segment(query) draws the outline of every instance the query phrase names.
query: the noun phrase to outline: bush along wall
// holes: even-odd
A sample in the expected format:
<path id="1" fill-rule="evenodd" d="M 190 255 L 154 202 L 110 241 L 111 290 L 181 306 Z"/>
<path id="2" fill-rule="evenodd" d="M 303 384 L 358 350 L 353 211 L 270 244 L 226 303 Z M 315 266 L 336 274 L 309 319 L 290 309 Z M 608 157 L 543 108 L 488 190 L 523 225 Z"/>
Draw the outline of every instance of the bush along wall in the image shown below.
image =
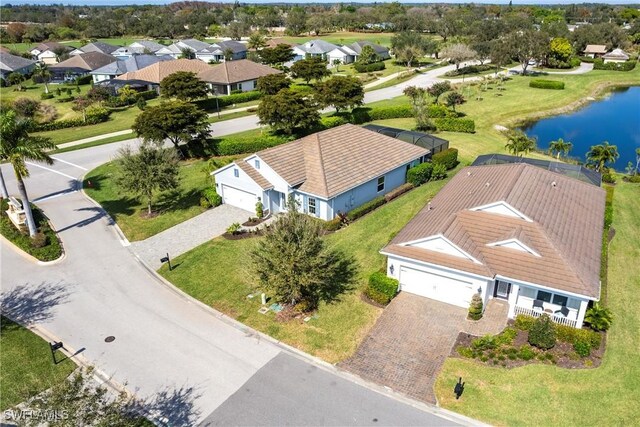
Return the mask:
<path id="1" fill-rule="evenodd" d="M 634 69 L 637 61 L 615 62 L 610 62 L 606 63 L 601 59 L 595 59 L 594 62 L 594 70 L 598 70 L 621 71 L 630 71 Z"/>
<path id="2" fill-rule="evenodd" d="M 466 133 L 475 133 L 475 123 L 472 119 L 468 119 L 448 117 L 449 118 L 435 118 L 433 121 L 438 131 L 448 131 Z"/>
<path id="3" fill-rule="evenodd" d="M 432 161 L 434 164 L 441 164 L 445 166 L 448 171 L 456 167 L 458 163 L 458 150 L 455 148 L 449 148 L 433 155 L 432 157 Z"/>
<path id="4" fill-rule="evenodd" d="M 551 80 L 540 79 L 536 79 L 529 82 L 529 87 L 534 88 L 546 89 L 559 90 L 564 90 L 565 86 L 564 82 L 557 81 Z"/>
<path id="5" fill-rule="evenodd" d="M 196 101 L 195 104 L 200 108 L 206 111 L 215 111 L 217 106 L 221 108 L 231 105 L 252 101 L 260 99 L 263 94 L 259 91 L 249 91 L 246 92 L 224 96 L 214 97 Z"/>
<path id="6" fill-rule="evenodd" d="M 356 62 L 354 64 L 354 69 L 359 73 L 371 72 L 380 71 L 385 69 L 385 63 L 381 61 L 369 64 L 363 64 Z"/>
<path id="7" fill-rule="evenodd" d="M 35 132 L 56 130 L 74 127 L 78 127 L 96 124 L 108 121 L 111 111 L 104 108 L 100 108 L 98 107 L 86 110 L 86 121 L 81 117 L 72 119 L 58 120 L 53 122 L 36 124 L 35 122 L 31 127 L 31 131 Z"/>
<path id="8" fill-rule="evenodd" d="M 398 289 L 398 282 L 396 279 L 388 277 L 384 272 L 376 272 L 371 274 L 369 278 L 368 284 L 364 292 L 367 297 L 380 304 L 385 305 L 389 303 L 397 293 Z"/>
<path id="9" fill-rule="evenodd" d="M 419 186 L 429 181 L 431 178 L 433 170 L 433 163 L 426 162 L 418 165 L 409 169 L 407 173 L 407 181 L 414 186 Z"/>

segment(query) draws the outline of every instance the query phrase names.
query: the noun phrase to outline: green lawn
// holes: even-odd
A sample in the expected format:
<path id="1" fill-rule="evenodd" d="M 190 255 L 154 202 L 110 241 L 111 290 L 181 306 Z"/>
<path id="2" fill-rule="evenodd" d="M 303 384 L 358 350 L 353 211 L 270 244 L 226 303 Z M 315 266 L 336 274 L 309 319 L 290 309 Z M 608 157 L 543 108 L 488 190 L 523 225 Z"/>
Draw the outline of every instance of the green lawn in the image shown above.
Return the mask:
<path id="1" fill-rule="evenodd" d="M 491 368 L 466 360 L 450 358 L 446 361 L 436 384 L 436 396 L 443 407 L 492 424 L 509 425 L 637 425 L 640 414 L 638 391 L 640 387 L 640 354 L 638 347 L 640 324 L 640 263 L 640 243 L 637 238 L 640 221 L 640 185 L 618 181 L 614 197 L 614 220 L 615 236 L 610 245 L 607 306 L 614 312 L 614 323 L 607 337 L 607 349 L 601 366 L 595 369 L 569 370 L 547 365 L 533 365 L 512 369 Z M 454 383 L 461 375 L 466 384 L 463 397 L 456 401 L 452 392 Z"/>
<path id="2" fill-rule="evenodd" d="M 93 170 L 85 177 L 84 186 L 86 193 L 103 206 L 108 213 L 112 216 L 130 241 L 143 240 L 205 211 L 199 204 L 202 190 L 211 184 L 203 168 L 205 162 L 202 160 L 182 162 L 180 170 L 180 189 L 176 192 L 166 192 L 157 196 L 153 206 L 154 210 L 162 213 L 150 219 L 142 215 L 146 212 L 146 206 L 131 195 L 125 194 L 115 185 L 114 178 L 117 170 L 116 165 L 112 162 L 104 164 Z M 91 181 L 90 187 L 87 181 Z"/>
<path id="3" fill-rule="evenodd" d="M 1 316 L 0 321 L 0 374 L 0 412 L 16 405 L 62 381 L 75 369 L 74 363 L 68 359 L 56 365 L 53 364 L 48 343 L 27 329 Z M 61 359 L 63 355 L 59 354 L 57 358 Z"/>
<path id="4" fill-rule="evenodd" d="M 0 88 L 0 98 L 4 102 L 10 102 L 22 97 L 31 98 L 52 106 L 56 109 L 58 115 L 57 119 L 67 119 L 80 116 L 81 114 L 72 110 L 73 102 L 57 102 L 57 98 L 64 98 L 69 96 L 64 92 L 60 97 L 56 96 L 52 99 L 46 100 L 41 100 L 40 95 L 45 92 L 44 84 L 33 84 L 32 80 L 28 80 L 22 84 L 26 91 L 15 91 L 15 86 Z M 55 95 L 56 88 L 60 88 L 63 92 L 67 89 L 71 89 L 71 96 L 75 97 L 84 95 L 91 87 L 91 85 L 80 85 L 81 92 L 77 94 L 75 85 L 57 84 L 49 84 L 49 91 Z"/>
<path id="5" fill-rule="evenodd" d="M 290 43 L 301 44 L 307 41 L 317 39 L 321 39 L 334 44 L 350 44 L 354 42 L 363 40 L 386 46 L 391 46 L 391 37 L 393 37 L 393 33 L 371 33 L 349 32 L 334 32 L 336 33 L 323 34 L 319 36 L 302 36 L 294 37 L 286 36 L 282 38 Z"/>
<path id="6" fill-rule="evenodd" d="M 63 148 L 57 149 L 50 152 L 50 154 L 58 154 L 66 152 L 98 146 L 126 140 L 131 139 L 137 136 L 132 132 L 126 134 L 112 137 L 104 138 L 89 142 L 81 144 Z"/>
<path id="7" fill-rule="evenodd" d="M 271 312 L 266 315 L 259 314 L 260 302 L 258 297 L 248 300 L 247 295 L 257 290 L 249 276 L 249 251 L 256 245 L 257 239 L 231 240 L 216 238 L 176 258 L 173 263 L 179 266 L 172 271 L 164 267 L 159 270 L 162 275 L 181 289 L 197 299 L 252 327 L 288 344 L 333 363 L 343 360 L 351 355 L 382 311 L 362 301 L 358 290 L 344 296 L 341 302 L 321 305 L 316 318 L 307 323 L 296 320 L 284 323 L 277 322 Z M 364 286 L 368 274 L 384 267 L 384 257 L 377 252 L 444 186 L 445 180 L 429 183 L 404 195 L 364 217 L 342 230 L 326 237 L 327 243 L 355 256 L 360 267 L 360 287 Z"/>

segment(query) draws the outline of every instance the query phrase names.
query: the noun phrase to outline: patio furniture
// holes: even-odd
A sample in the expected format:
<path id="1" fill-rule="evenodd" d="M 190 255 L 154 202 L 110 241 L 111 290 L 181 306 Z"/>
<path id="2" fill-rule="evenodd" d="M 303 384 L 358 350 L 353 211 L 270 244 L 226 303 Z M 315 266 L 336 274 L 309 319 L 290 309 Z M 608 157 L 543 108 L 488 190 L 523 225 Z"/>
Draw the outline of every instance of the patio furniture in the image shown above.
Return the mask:
<path id="1" fill-rule="evenodd" d="M 566 306 L 562 306 L 560 309 L 560 310 L 555 311 L 554 316 L 561 316 L 567 318 L 569 314 L 569 310 Z"/>
<path id="2" fill-rule="evenodd" d="M 533 311 L 542 313 L 544 310 L 543 301 L 537 299 L 533 301 Z"/>

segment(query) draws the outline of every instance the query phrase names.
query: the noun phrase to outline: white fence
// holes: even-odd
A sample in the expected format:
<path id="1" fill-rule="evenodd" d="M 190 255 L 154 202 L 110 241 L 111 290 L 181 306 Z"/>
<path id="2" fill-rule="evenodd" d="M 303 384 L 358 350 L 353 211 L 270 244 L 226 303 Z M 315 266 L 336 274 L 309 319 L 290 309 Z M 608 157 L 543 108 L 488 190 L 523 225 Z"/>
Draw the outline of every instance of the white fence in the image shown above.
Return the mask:
<path id="1" fill-rule="evenodd" d="M 519 306 L 516 305 L 514 311 L 516 315 L 521 314 L 530 316 L 535 317 L 540 317 L 544 312 L 539 311 L 535 311 L 531 309 Z M 549 315 L 554 322 L 559 324 L 568 326 L 576 328 L 577 321 L 560 316 L 553 315 Z"/>

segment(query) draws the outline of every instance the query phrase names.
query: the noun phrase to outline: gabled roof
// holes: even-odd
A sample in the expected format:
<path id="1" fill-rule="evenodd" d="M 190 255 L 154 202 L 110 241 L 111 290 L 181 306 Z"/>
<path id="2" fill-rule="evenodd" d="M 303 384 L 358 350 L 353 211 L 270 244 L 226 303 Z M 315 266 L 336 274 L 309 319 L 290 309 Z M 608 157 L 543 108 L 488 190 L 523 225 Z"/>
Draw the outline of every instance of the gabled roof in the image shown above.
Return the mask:
<path id="1" fill-rule="evenodd" d="M 129 72 L 133 72 L 151 65 L 158 62 L 163 61 L 174 60 L 171 56 L 166 55 L 160 56 L 144 54 L 142 55 L 135 55 L 125 60 L 118 60 L 92 71 L 91 74 L 102 75 L 115 75 L 117 76 Z"/>
<path id="2" fill-rule="evenodd" d="M 0 52 L 0 70 L 11 72 L 35 65 L 36 61 L 35 61 L 18 56 L 9 54 L 9 53 Z"/>
<path id="3" fill-rule="evenodd" d="M 297 46 L 299 48 L 307 53 L 312 54 L 325 54 L 339 47 L 338 46 L 320 39 L 314 39 L 316 40 L 311 40 Z"/>
<path id="4" fill-rule="evenodd" d="M 90 52 L 74 56 L 64 61 L 50 66 L 52 70 L 68 68 L 80 69 L 88 71 L 92 71 L 118 60 L 113 56 L 99 52 Z"/>
<path id="5" fill-rule="evenodd" d="M 166 77 L 171 74 L 181 71 L 192 72 L 197 74 L 212 67 L 200 60 L 195 59 L 191 60 L 187 59 L 174 59 L 176 60 L 161 61 L 141 69 L 137 71 L 129 72 L 115 78 L 115 80 L 132 80 L 141 81 L 158 84 Z"/>
<path id="6" fill-rule="evenodd" d="M 382 251 L 489 277 L 500 276 L 550 287 L 594 298 L 599 298 L 600 257 L 604 217 L 605 193 L 603 189 L 556 173 L 523 163 L 467 167 L 459 172 L 396 236 Z M 407 245 L 407 243 L 438 234 L 442 235 L 481 262 L 481 267 L 467 260 Z M 531 221 L 508 215 L 472 209 L 502 201 L 528 217 Z M 534 251 L 539 256 L 515 249 L 490 244 L 514 238 Z"/>
<path id="7" fill-rule="evenodd" d="M 300 191 L 326 198 L 331 198 L 359 185 L 367 182 L 428 153 L 426 149 L 350 124 L 341 126 L 316 133 L 294 141 L 258 152 L 259 157 L 292 187 L 298 187 Z"/>
<path id="8" fill-rule="evenodd" d="M 260 77 L 268 75 L 281 73 L 281 71 L 249 60 L 243 60 L 227 61 L 218 65 L 210 66 L 205 70 L 199 73 L 199 77 L 204 81 L 212 83 L 225 84 L 229 84 L 253 80 L 257 80 Z"/>
<path id="9" fill-rule="evenodd" d="M 227 49 L 231 50 L 234 54 L 247 51 L 247 46 L 243 43 L 233 40 L 225 40 L 227 41 L 222 41 L 214 43 L 210 46 L 219 47 L 224 53 Z"/>
<path id="10" fill-rule="evenodd" d="M 92 52 L 99 52 L 107 54 L 110 54 L 119 48 L 121 46 L 116 46 L 102 42 L 98 41 L 96 42 L 92 42 L 85 45 L 79 48 L 79 50 L 85 53 Z"/>
<path id="11" fill-rule="evenodd" d="M 376 53 L 381 54 L 389 54 L 389 49 L 383 46 L 367 41 L 357 41 L 347 46 L 358 54 L 360 54 L 364 46 L 369 46 L 373 48 Z"/>
<path id="12" fill-rule="evenodd" d="M 254 168 L 248 164 L 245 160 L 239 160 L 233 163 L 238 166 L 242 170 L 257 184 L 264 190 L 268 190 L 274 187 L 269 181 Z"/>
<path id="13" fill-rule="evenodd" d="M 118 48 L 112 53 L 113 55 L 129 53 L 132 54 L 142 54 L 146 51 L 153 53 L 165 47 L 165 46 L 156 42 L 149 40 L 140 40 L 135 42 L 134 42 L 127 46 Z"/>
<path id="14" fill-rule="evenodd" d="M 585 53 L 600 54 L 605 54 L 607 51 L 606 45 L 593 45 L 587 44 L 583 52 Z"/>
<path id="15" fill-rule="evenodd" d="M 38 45 L 34 48 L 30 50 L 32 51 L 36 49 L 42 52 L 49 50 L 53 51 L 59 49 L 61 49 L 65 51 L 69 51 L 73 50 L 73 48 L 67 45 L 62 44 L 58 42 L 52 41 L 48 42 L 43 42 Z"/>
<path id="16" fill-rule="evenodd" d="M 603 56 L 604 59 L 610 59 L 627 60 L 629 59 L 629 55 L 621 49 L 617 48 L 612 51 L 604 55 Z"/>

